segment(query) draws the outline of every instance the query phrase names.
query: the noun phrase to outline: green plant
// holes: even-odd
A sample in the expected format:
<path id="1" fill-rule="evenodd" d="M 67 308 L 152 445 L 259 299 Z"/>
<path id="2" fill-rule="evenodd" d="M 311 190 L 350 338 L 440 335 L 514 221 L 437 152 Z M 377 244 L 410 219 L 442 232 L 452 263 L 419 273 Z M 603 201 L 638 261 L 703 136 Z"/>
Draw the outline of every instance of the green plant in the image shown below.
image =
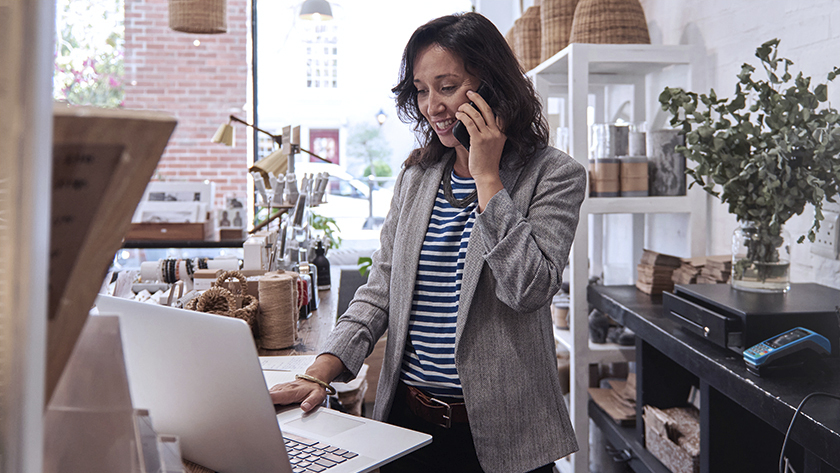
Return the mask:
<path id="1" fill-rule="evenodd" d="M 819 84 L 811 89 L 811 78 L 798 73 L 795 77 L 790 73 L 791 59 L 778 57 L 778 38 L 763 43 L 755 52 L 767 74 L 767 80 L 753 79 L 754 66 L 743 64 L 732 99 L 719 98 L 713 88 L 708 95 L 685 91 L 679 88 L 666 88 L 658 97 L 663 109 L 672 114 L 671 124 L 681 128 L 686 143 L 676 150 L 697 164 L 685 172 L 707 192 L 719 198 L 740 222 L 753 222 L 760 233 L 748 253 L 748 258 L 760 262 L 772 262 L 778 246 L 781 227 L 791 217 L 802 213 L 808 204 L 813 205 L 816 215 L 807 236 L 812 243 L 823 219 L 822 208 L 824 200 L 831 202 L 840 191 L 840 128 L 840 113 L 823 103 L 827 102 L 827 84 Z M 840 73 L 840 68 L 835 67 L 827 76 L 829 83 Z M 797 242 L 805 241 L 803 234 Z"/>
<path id="2" fill-rule="evenodd" d="M 359 271 L 363 276 L 367 275 L 370 270 L 372 266 L 372 257 L 359 257 L 357 263 L 359 266 Z"/>
<path id="3" fill-rule="evenodd" d="M 381 169 L 375 164 L 379 161 L 383 162 L 390 157 L 392 152 L 388 143 L 381 132 L 381 127 L 377 127 L 364 123 L 357 123 L 350 128 L 346 149 L 348 157 L 360 160 L 365 163 L 368 167 L 373 166 L 373 170 L 378 172 Z"/>
<path id="4" fill-rule="evenodd" d="M 384 161 L 380 160 L 375 160 L 369 165 L 364 168 L 362 175 L 365 176 L 373 175 L 377 177 L 391 177 L 393 172 L 389 164 Z"/>
<path id="5" fill-rule="evenodd" d="M 323 231 L 327 239 L 328 249 L 333 248 L 337 248 L 341 245 L 340 230 L 335 220 L 336 219 L 320 215 L 314 212 L 310 212 L 310 224 L 313 230 Z"/>

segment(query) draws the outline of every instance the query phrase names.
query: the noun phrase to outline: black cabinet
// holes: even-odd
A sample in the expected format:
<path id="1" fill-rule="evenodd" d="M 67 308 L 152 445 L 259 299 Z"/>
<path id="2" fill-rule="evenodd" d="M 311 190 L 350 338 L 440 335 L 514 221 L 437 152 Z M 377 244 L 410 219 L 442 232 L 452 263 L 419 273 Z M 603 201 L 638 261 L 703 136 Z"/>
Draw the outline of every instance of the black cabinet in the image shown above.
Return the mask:
<path id="1" fill-rule="evenodd" d="M 811 392 L 825 392 L 840 395 L 840 358 L 828 358 L 801 370 L 763 379 L 748 372 L 740 356 L 684 330 L 662 315 L 662 296 L 650 296 L 639 291 L 633 286 L 590 286 L 587 293 L 590 303 L 636 333 L 637 405 L 637 428 L 616 428 L 593 402 L 589 407 L 590 417 L 604 430 L 608 440 L 619 450 L 625 450 L 633 458 L 628 464 L 637 472 L 660 472 L 668 470 L 644 449 L 644 431 L 641 414 L 643 405 L 648 404 L 661 409 L 685 405 L 692 387 L 700 391 L 700 413 L 701 443 L 700 471 L 704 473 L 778 472 L 779 456 L 785 432 L 800 401 Z M 840 473 L 840 400 L 817 396 L 809 401 L 800 413 L 791 432 L 786 453 L 797 473 Z"/>

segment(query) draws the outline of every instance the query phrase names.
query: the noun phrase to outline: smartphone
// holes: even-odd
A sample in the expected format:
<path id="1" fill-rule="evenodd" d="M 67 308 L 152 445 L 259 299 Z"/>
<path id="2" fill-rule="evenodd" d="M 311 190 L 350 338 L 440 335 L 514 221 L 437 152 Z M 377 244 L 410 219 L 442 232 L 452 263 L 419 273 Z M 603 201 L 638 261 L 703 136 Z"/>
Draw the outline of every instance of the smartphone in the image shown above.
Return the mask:
<path id="1" fill-rule="evenodd" d="M 453 134 L 464 147 L 468 150 L 470 149 L 470 136 L 468 131 L 461 121 L 458 121 L 453 129 Z M 476 91 L 488 104 L 492 109 L 495 105 L 495 96 L 491 88 L 483 81 Z M 471 100 L 470 105 L 477 109 Z"/>

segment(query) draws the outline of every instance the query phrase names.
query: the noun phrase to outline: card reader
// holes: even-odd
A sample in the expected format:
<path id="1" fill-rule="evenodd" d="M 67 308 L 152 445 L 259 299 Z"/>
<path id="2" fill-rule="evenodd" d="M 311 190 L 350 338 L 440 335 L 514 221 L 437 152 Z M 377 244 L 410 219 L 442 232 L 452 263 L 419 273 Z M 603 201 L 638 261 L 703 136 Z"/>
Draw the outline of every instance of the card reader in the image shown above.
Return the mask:
<path id="1" fill-rule="evenodd" d="M 760 376 L 767 368 L 801 362 L 810 357 L 825 356 L 831 353 L 831 344 L 827 338 L 811 330 L 801 327 L 796 327 L 757 344 L 744 351 L 743 356 L 748 370 Z"/>

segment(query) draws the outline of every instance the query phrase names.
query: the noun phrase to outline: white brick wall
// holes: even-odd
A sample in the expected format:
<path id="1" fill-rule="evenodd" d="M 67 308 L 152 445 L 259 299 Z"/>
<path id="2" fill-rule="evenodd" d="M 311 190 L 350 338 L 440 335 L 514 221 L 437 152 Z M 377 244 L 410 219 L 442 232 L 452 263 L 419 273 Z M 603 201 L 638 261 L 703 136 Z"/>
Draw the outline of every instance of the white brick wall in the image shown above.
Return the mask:
<path id="1" fill-rule="evenodd" d="M 765 41 L 774 38 L 781 39 L 780 54 L 794 61 L 793 69 L 812 77 L 812 83 L 822 83 L 833 66 L 840 65 L 840 0 L 642 0 L 653 44 L 699 44 L 705 49 L 705 82 L 696 92 L 706 92 L 713 87 L 720 97 L 733 93 L 737 74 L 745 61 L 758 67 L 758 59 L 754 57 L 755 48 Z M 794 282 L 815 282 L 840 288 L 840 262 L 812 255 L 807 242 L 801 245 L 794 244 L 792 250 L 794 263 L 792 278 Z M 725 207 L 715 200 L 711 203 L 710 222 L 710 251 L 714 254 L 724 254 L 730 251 L 731 234 L 737 224 Z M 805 213 L 790 220 L 787 226 L 794 241 L 811 227 L 812 210 L 808 209 Z M 836 108 L 840 108 L 840 79 L 829 86 L 830 103 Z"/>

